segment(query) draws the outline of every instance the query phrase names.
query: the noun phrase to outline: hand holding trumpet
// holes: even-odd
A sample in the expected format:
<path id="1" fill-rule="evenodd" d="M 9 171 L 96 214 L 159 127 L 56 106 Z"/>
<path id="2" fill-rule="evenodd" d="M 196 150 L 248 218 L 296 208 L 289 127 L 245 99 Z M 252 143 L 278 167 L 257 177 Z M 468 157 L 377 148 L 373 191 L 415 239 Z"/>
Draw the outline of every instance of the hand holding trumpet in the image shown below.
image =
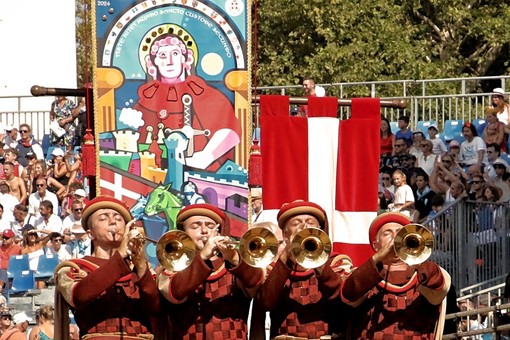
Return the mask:
<path id="1" fill-rule="evenodd" d="M 202 241 L 204 245 L 199 255 L 205 260 L 209 260 L 215 256 L 220 252 L 224 260 L 229 262 L 235 266 L 239 265 L 239 256 L 237 250 L 232 246 L 232 242 L 228 236 L 223 236 L 219 234 L 219 229 L 220 225 L 218 223 L 216 226 L 207 237 L 204 236 Z"/>
<path id="2" fill-rule="evenodd" d="M 117 250 L 123 258 L 129 257 L 134 266 L 136 267 L 137 273 L 139 277 L 143 276 L 148 268 L 147 262 L 145 258 L 143 246 L 144 246 L 144 238 L 139 232 L 136 228 L 135 221 L 137 220 L 133 219 L 126 226 L 126 232 L 122 236 L 121 242 L 119 247 Z"/>

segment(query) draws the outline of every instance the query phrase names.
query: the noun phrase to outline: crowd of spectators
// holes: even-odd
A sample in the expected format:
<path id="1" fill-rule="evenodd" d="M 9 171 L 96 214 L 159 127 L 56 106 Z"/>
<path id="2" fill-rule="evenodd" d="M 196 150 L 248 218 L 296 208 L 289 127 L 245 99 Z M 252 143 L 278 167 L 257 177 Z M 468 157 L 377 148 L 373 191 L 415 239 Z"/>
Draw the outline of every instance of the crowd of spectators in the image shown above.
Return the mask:
<path id="1" fill-rule="evenodd" d="M 2 291 L 0 303 L 8 301 L 9 282 L 7 272 L 10 256 L 14 255 L 27 254 L 30 262 L 30 269 L 36 269 L 39 257 L 43 255 L 56 255 L 60 261 L 89 255 L 91 251 L 91 243 L 81 225 L 81 214 L 88 201 L 87 187 L 81 173 L 81 152 L 74 120 L 83 109 L 83 103 L 76 105 L 64 98 L 58 98 L 52 106 L 52 121 L 62 125 L 63 131 L 58 137 L 53 128 L 51 134 L 52 143 L 46 154 L 41 144 L 33 138 L 31 128 L 28 124 L 22 124 L 18 127 L 4 126 L 0 133 L 0 231 L 1 235 L 0 258 L 0 287 Z M 37 288 L 44 288 L 44 282 L 37 282 Z"/>
<path id="2" fill-rule="evenodd" d="M 400 211 L 410 216 L 413 222 L 422 222 L 435 214 L 433 206 L 442 206 L 460 198 L 498 203 L 506 203 L 510 201 L 510 168 L 504 156 L 510 130 L 508 122 L 508 104 L 502 105 L 504 102 L 502 94 L 496 88 L 492 97 L 493 105 L 486 109 L 487 123 L 482 136 L 478 136 L 478 132 L 474 124 L 467 122 L 462 125 L 462 135 L 464 139 L 460 144 L 458 140 L 444 141 L 439 137 L 438 125 L 432 124 L 428 127 L 428 137 L 420 130 L 412 132 L 409 128 L 409 116 L 398 117 L 398 131 L 394 134 L 391 130 L 389 120 L 383 117 L 381 122 L 380 177 L 379 193 L 380 211 Z M 407 193 L 403 202 L 401 193 L 404 189 Z M 405 179 L 404 185 L 397 180 L 401 177 Z M 505 111 L 506 116 L 499 111 Z M 409 189 L 413 194 L 409 195 Z"/>

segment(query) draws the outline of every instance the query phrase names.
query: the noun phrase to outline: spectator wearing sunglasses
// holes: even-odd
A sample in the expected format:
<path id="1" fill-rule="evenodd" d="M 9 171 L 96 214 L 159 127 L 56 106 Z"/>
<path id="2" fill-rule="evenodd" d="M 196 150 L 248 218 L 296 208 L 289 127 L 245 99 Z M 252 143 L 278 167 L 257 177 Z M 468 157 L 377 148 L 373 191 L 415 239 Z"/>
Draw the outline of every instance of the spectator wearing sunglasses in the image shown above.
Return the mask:
<path id="1" fill-rule="evenodd" d="M 50 235 L 51 246 L 46 249 L 46 255 L 57 255 L 60 263 L 61 262 L 71 259 L 71 250 L 70 246 L 64 243 L 62 234 L 55 232 Z"/>
<path id="2" fill-rule="evenodd" d="M 29 213 L 33 216 L 37 218 L 41 217 L 39 210 L 40 205 L 43 200 L 48 200 L 52 203 L 54 208 L 59 206 L 58 196 L 48 190 L 47 179 L 42 177 L 36 179 L 35 184 L 36 191 L 34 193 L 30 194 L 28 202 Z"/>
<path id="3" fill-rule="evenodd" d="M 75 200 L 71 205 L 71 212 L 63 221 L 63 226 L 64 230 L 67 229 L 71 229 L 73 225 L 77 223 L 81 223 L 81 219 L 84 206 L 82 202 Z"/>
<path id="4" fill-rule="evenodd" d="M 19 153 L 18 158 L 18 162 L 24 166 L 27 166 L 28 162 L 26 158 L 26 155 L 31 152 L 35 154 L 38 160 L 44 160 L 44 154 L 41 146 L 33 137 L 31 133 L 31 127 L 27 124 L 21 124 L 19 129 L 20 139 L 17 144 L 16 147 Z"/>

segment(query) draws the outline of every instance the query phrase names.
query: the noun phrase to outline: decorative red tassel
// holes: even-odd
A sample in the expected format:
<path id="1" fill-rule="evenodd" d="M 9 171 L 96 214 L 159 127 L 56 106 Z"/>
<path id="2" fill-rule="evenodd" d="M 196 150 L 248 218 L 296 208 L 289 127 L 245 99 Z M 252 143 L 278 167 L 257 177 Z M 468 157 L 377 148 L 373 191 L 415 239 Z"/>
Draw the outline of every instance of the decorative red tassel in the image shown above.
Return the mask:
<path id="1" fill-rule="evenodd" d="M 254 138 L 253 144 L 250 151 L 250 156 L 248 170 L 248 183 L 249 187 L 262 187 L 262 157 L 258 140 Z"/>
<path id="2" fill-rule="evenodd" d="M 83 138 L 82 155 L 82 168 L 83 176 L 96 176 L 96 149 L 94 143 L 94 137 L 91 129 L 86 129 L 86 133 Z"/>

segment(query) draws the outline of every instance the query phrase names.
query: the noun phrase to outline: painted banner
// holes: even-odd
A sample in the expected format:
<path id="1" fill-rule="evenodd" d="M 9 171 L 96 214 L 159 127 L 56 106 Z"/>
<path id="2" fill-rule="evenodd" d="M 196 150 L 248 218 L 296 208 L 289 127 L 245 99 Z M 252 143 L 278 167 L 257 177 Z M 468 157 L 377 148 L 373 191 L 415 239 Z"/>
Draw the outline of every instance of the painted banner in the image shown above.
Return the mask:
<path id="1" fill-rule="evenodd" d="M 126 202 L 132 209 L 133 214 L 143 222 L 147 236 L 157 239 L 164 231 L 175 228 L 175 216 L 182 207 L 194 203 L 208 202 L 227 212 L 231 219 L 231 234 L 241 236 L 247 226 L 248 199 L 247 168 L 250 116 L 248 93 L 249 70 L 248 55 L 248 6 L 246 1 L 236 0 L 153 0 L 139 1 L 111 0 L 95 2 L 94 12 L 96 24 L 96 63 L 94 83 L 95 93 L 95 132 L 100 162 L 99 170 L 98 193 L 114 196 Z"/>
<path id="2" fill-rule="evenodd" d="M 309 101 L 309 117 L 299 117 L 289 116 L 289 98 L 284 96 L 261 96 L 261 149 L 263 160 L 263 201 L 265 220 L 276 220 L 276 214 L 283 204 L 297 200 L 307 200 L 318 204 L 327 212 L 329 223 L 329 233 L 335 251 L 349 255 L 355 265 L 359 265 L 374 253 L 368 243 L 368 229 L 377 212 L 377 193 L 378 189 L 380 108 L 378 99 L 353 99 L 350 119 L 341 121 L 337 118 L 337 98 L 314 98 Z"/>

